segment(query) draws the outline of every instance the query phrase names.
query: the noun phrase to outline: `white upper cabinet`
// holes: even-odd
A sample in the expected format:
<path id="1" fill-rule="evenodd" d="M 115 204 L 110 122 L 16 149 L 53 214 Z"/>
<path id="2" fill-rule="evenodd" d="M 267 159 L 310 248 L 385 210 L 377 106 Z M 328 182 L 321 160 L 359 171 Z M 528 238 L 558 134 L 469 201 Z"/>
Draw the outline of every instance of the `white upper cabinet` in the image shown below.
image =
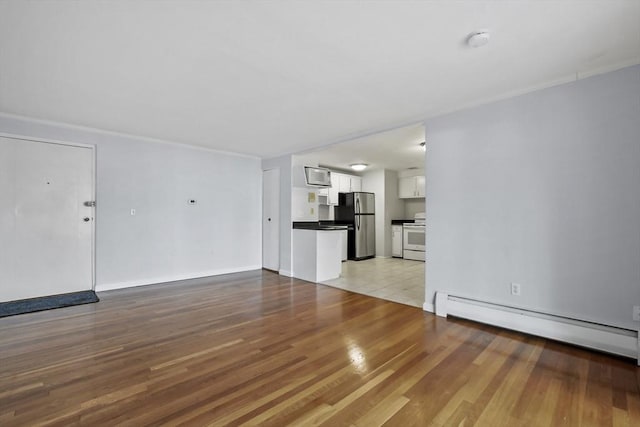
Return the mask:
<path id="1" fill-rule="evenodd" d="M 339 178 L 339 192 L 351 192 L 351 177 L 348 175 L 338 174 Z"/>
<path id="2" fill-rule="evenodd" d="M 415 197 L 415 182 L 414 177 L 409 177 L 407 178 L 401 178 L 398 180 L 399 186 L 399 190 L 398 190 L 400 198 L 410 198 Z"/>
<path id="3" fill-rule="evenodd" d="M 327 200 L 326 204 L 333 205 L 338 204 L 338 192 L 348 192 L 361 191 L 362 187 L 362 179 L 361 177 L 333 172 L 331 174 L 331 186 L 326 193 L 321 190 L 320 195 L 327 195 Z"/>
<path id="4" fill-rule="evenodd" d="M 362 187 L 362 178 L 357 176 L 341 174 L 337 174 L 340 176 L 339 187 L 339 192 L 356 192 L 361 191 Z"/>
<path id="5" fill-rule="evenodd" d="M 399 179 L 399 198 L 418 198 L 425 197 L 425 176 L 415 176 L 413 177 L 407 177 Z"/>
<path id="6" fill-rule="evenodd" d="M 362 178 L 357 176 L 351 176 L 351 191 L 353 192 L 357 192 L 362 191 Z"/>
<path id="7" fill-rule="evenodd" d="M 416 193 L 418 197 L 425 197 L 425 176 L 417 176 L 416 179 Z"/>
<path id="8" fill-rule="evenodd" d="M 327 204 L 331 205 L 338 203 L 338 197 L 340 181 L 340 174 L 333 172 L 331 174 L 331 186 L 328 190 L 328 199 Z"/>

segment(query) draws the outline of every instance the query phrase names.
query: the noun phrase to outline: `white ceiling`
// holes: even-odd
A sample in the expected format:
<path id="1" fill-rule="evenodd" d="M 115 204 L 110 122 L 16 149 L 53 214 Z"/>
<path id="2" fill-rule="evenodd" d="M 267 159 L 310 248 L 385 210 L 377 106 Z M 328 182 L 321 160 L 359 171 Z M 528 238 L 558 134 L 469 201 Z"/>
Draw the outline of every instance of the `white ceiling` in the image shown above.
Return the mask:
<path id="1" fill-rule="evenodd" d="M 427 117 L 510 94 L 567 80 L 568 76 L 640 63 L 640 0 L 476 1 L 143 1 L 55 1 L 45 2 L 0 0 L 0 112 L 266 157 L 302 151 L 380 130 L 416 122 Z M 465 36 L 476 29 L 489 29 L 492 37 L 489 45 L 475 50 L 464 46 Z"/>
<path id="2" fill-rule="evenodd" d="M 318 165 L 345 170 L 358 174 L 350 169 L 350 165 L 357 163 L 364 163 L 368 165 L 366 171 L 382 169 L 389 169 L 398 171 L 413 168 L 424 168 L 424 160 L 425 152 L 419 144 L 425 141 L 425 133 L 423 124 L 415 124 L 388 131 L 378 133 L 325 147 L 318 150 L 298 155 L 301 162 L 310 165 Z"/>

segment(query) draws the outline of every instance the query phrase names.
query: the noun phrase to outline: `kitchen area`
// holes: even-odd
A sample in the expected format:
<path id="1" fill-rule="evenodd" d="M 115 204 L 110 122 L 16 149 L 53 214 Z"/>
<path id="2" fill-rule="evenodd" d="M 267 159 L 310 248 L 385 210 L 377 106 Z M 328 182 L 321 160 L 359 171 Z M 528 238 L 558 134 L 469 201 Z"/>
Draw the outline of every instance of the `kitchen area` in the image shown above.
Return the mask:
<path id="1" fill-rule="evenodd" d="M 317 257 L 333 258 L 330 274 L 307 275 L 306 280 L 422 308 L 424 300 L 425 274 L 425 232 L 426 224 L 424 161 L 424 130 L 421 124 L 335 145 L 322 151 L 295 156 L 292 173 L 293 267 L 294 277 L 306 278 L 298 274 L 303 257 L 300 247 L 301 235 L 310 233 L 302 229 L 317 228 L 316 233 L 339 235 L 322 257 L 316 250 L 315 266 L 322 264 Z M 338 268 L 336 258 L 341 259 Z"/>

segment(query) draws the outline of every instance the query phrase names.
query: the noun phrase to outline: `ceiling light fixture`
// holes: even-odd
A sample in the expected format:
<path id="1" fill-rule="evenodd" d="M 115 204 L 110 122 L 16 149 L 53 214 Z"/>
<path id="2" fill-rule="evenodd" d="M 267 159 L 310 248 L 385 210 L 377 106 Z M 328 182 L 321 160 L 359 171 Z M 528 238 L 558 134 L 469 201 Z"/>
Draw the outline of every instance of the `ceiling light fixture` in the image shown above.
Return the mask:
<path id="1" fill-rule="evenodd" d="M 424 141 L 419 144 L 423 151 L 426 151 L 426 141 Z"/>
<path id="2" fill-rule="evenodd" d="M 361 163 L 355 163 L 357 164 L 352 164 L 350 165 L 351 169 L 355 170 L 356 171 L 361 171 L 365 170 L 368 166 L 367 164 Z"/>
<path id="3" fill-rule="evenodd" d="M 483 46 L 488 43 L 490 38 L 490 34 L 486 31 L 476 31 L 468 36 L 467 41 L 468 46 L 475 48 Z"/>

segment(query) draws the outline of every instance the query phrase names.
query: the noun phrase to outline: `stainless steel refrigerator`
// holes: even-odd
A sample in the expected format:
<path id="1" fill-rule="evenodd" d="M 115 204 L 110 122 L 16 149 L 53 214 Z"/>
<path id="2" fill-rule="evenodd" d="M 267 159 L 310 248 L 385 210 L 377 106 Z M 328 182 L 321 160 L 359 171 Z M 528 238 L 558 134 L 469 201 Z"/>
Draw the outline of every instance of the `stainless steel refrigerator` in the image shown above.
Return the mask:
<path id="1" fill-rule="evenodd" d="M 375 257 L 375 194 L 366 192 L 339 193 L 339 204 L 334 208 L 335 220 L 336 223 L 353 225 L 353 230 L 348 229 L 348 259 L 359 260 Z"/>

